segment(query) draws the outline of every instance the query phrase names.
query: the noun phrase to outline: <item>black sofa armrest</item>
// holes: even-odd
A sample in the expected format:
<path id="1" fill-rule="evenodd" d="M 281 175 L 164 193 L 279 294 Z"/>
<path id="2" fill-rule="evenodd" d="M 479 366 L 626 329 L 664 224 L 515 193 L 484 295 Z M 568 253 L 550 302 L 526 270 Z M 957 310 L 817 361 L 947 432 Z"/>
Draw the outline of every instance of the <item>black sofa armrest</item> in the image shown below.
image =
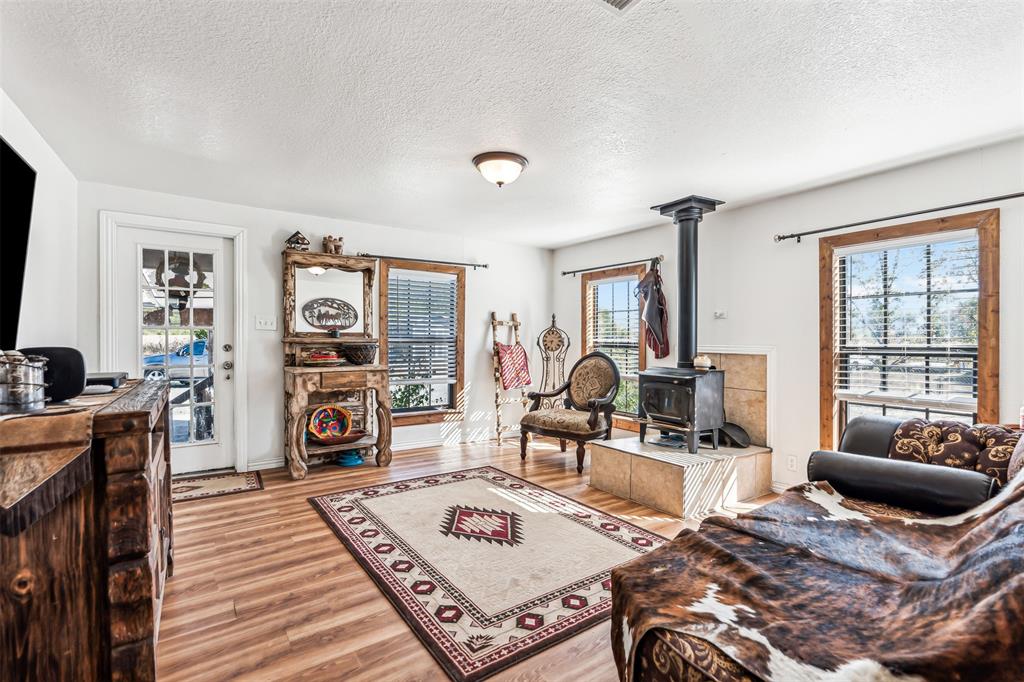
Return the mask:
<path id="1" fill-rule="evenodd" d="M 899 418 L 888 417 L 879 415 L 867 415 L 851 419 L 844 430 L 838 451 L 847 453 L 886 458 L 888 457 L 890 443 L 896 431 L 902 422 Z"/>
<path id="2" fill-rule="evenodd" d="M 960 513 L 981 504 L 995 494 L 997 487 L 995 479 L 976 471 L 957 469 L 943 466 L 831 451 L 815 451 L 808 462 L 808 480 L 813 481 L 826 481 L 840 494 L 853 498 L 882 503 L 922 512 L 940 515 L 951 515 Z"/>

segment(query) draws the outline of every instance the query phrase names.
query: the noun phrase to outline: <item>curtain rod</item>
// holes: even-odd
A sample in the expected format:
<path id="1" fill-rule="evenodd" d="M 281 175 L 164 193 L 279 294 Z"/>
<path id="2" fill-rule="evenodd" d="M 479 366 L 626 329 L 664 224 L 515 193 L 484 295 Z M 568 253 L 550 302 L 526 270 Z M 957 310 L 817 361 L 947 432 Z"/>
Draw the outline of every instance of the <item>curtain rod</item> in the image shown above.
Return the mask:
<path id="1" fill-rule="evenodd" d="M 656 261 L 660 263 L 664 261 L 664 255 L 659 255 L 655 257 L 639 259 L 605 265 L 591 267 L 580 269 L 560 272 L 562 276 L 571 275 L 575 276 L 576 274 L 633 264 Z"/>
<path id="2" fill-rule="evenodd" d="M 777 234 L 774 238 L 775 243 L 794 238 L 801 244 L 801 237 L 879 222 L 945 210 L 958 208 L 1015 198 L 1024 197 L 1024 191 L 1009 194 L 964 202 L 945 206 L 916 211 L 856 222 L 825 228 L 783 235 Z"/>
<path id="3" fill-rule="evenodd" d="M 472 267 L 474 270 L 478 268 L 489 268 L 489 264 L 447 261 L 430 259 L 413 258 L 409 257 L 390 256 L 360 252 L 356 254 L 361 257 L 395 260 L 401 260 L 413 262 L 437 264 L 459 266 Z"/>

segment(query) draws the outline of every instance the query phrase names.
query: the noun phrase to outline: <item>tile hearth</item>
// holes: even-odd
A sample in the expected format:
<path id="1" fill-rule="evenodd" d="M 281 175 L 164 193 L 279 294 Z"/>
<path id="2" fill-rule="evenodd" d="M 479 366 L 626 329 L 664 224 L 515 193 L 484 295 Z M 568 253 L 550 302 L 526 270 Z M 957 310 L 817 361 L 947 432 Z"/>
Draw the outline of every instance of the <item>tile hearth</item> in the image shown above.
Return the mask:
<path id="1" fill-rule="evenodd" d="M 696 454 L 689 454 L 686 450 L 657 445 L 653 442 L 641 443 L 636 436 L 592 443 L 590 486 L 683 518 L 698 516 L 721 506 L 761 496 L 771 491 L 771 449 L 760 445 L 743 448 L 721 447 L 717 450 L 701 447 Z"/>

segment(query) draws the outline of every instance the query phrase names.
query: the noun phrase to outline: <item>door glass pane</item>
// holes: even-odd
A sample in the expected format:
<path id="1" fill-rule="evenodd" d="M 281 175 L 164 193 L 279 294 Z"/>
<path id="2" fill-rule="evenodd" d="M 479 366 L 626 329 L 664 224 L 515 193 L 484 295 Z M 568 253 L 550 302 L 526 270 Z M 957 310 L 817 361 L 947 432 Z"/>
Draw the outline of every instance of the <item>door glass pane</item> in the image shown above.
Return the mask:
<path id="1" fill-rule="evenodd" d="M 195 275 L 194 289 L 199 290 L 214 288 L 213 254 L 193 253 L 193 267 Z"/>
<path id="2" fill-rule="evenodd" d="M 190 406 L 173 406 L 171 409 L 171 422 L 172 444 L 177 444 L 188 443 L 190 439 L 189 424 Z"/>
<path id="3" fill-rule="evenodd" d="M 212 440 L 214 437 L 214 428 L 213 405 L 198 405 L 193 407 L 193 413 L 195 422 L 194 427 L 194 441 L 201 441 Z"/>
<path id="4" fill-rule="evenodd" d="M 172 328 L 168 330 L 168 365 L 189 365 L 188 354 L 188 347 L 191 336 L 190 329 Z"/>
<path id="5" fill-rule="evenodd" d="M 196 375 L 189 382 L 182 382 L 183 390 L 188 391 L 190 387 L 191 402 L 196 403 L 209 403 L 213 402 L 214 396 L 214 383 L 212 373 L 207 369 L 208 376 L 201 376 L 204 372 L 200 369 L 196 369 Z"/>
<path id="6" fill-rule="evenodd" d="M 212 330 L 202 329 L 194 329 L 193 334 L 192 359 L 194 366 L 207 366 L 213 364 L 213 353 L 212 338 L 213 334 Z"/>
<path id="7" fill-rule="evenodd" d="M 192 324 L 195 326 L 213 326 L 213 291 L 195 291 L 192 298 Z"/>
<path id="8" fill-rule="evenodd" d="M 142 375 L 145 380 L 164 380 L 166 376 L 167 346 L 165 329 L 142 329 Z"/>
<path id="9" fill-rule="evenodd" d="M 165 253 L 163 250 L 143 249 L 142 254 L 142 264 L 141 268 L 142 286 L 161 287 L 166 283 L 158 280 L 158 276 L 162 276 L 165 269 Z"/>
<path id="10" fill-rule="evenodd" d="M 144 364 L 152 364 L 161 365 L 165 364 L 166 344 L 166 331 L 163 329 L 144 329 L 142 333 L 142 344 L 143 360 Z"/>
<path id="11" fill-rule="evenodd" d="M 214 401 L 215 394 L 214 347 L 214 255 L 210 253 L 143 248 L 140 257 L 140 299 L 142 303 L 140 374 L 147 380 L 167 381 L 170 386 L 172 444 L 177 445 L 213 441 L 216 437 Z"/>
<path id="12" fill-rule="evenodd" d="M 153 326 L 162 327 L 166 324 L 165 305 L 165 291 L 162 289 L 150 289 L 144 288 L 141 295 L 142 305 L 142 323 L 144 327 L 148 327 Z"/>
<path id="13" fill-rule="evenodd" d="M 169 277 L 167 280 L 167 286 L 175 288 L 189 288 L 191 285 L 191 256 L 189 252 L 171 251 L 168 254 L 168 262 Z"/>
<path id="14" fill-rule="evenodd" d="M 190 302 L 191 296 L 189 290 L 173 289 L 168 290 L 168 303 L 167 308 L 169 324 L 174 325 L 186 325 L 190 324 Z"/>
<path id="15" fill-rule="evenodd" d="M 188 405 L 192 400 L 192 394 L 190 391 L 191 379 L 175 379 L 170 382 L 170 400 L 172 405 Z"/>

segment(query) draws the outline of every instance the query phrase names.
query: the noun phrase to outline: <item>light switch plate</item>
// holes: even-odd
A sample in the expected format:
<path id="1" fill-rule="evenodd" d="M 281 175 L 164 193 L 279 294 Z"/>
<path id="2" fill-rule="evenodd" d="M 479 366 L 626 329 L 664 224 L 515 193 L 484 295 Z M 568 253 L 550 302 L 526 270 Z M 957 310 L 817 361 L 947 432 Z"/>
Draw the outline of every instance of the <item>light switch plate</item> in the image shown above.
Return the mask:
<path id="1" fill-rule="evenodd" d="M 255 316 L 255 326 L 256 330 L 269 331 L 277 331 L 277 318 L 273 317 Z"/>

